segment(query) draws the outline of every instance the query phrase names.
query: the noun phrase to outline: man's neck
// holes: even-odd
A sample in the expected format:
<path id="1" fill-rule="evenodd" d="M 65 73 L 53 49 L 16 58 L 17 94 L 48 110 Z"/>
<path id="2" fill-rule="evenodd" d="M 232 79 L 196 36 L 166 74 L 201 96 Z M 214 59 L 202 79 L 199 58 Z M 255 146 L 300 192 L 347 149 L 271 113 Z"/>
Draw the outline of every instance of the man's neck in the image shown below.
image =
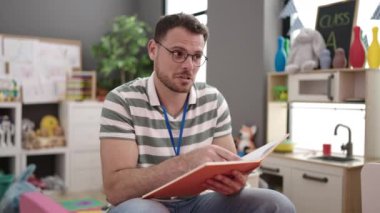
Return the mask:
<path id="1" fill-rule="evenodd" d="M 175 92 L 171 90 L 164 85 L 156 78 L 155 81 L 156 92 L 161 103 L 166 109 L 166 110 L 172 117 L 176 117 L 182 112 L 188 93 L 183 93 Z"/>

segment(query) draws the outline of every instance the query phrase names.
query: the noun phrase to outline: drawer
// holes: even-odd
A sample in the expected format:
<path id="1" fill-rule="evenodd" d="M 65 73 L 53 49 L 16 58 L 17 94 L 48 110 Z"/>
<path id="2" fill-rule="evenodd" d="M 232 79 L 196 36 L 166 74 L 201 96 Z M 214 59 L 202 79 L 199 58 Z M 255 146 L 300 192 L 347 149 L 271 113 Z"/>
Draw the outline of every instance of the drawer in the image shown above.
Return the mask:
<path id="1" fill-rule="evenodd" d="M 297 212 L 311 212 L 308 210 L 313 209 L 314 212 L 323 212 L 330 213 L 342 212 L 343 199 L 343 195 L 342 177 L 323 173 L 304 170 L 298 169 L 292 169 L 292 200 L 297 208 Z"/>
<path id="2" fill-rule="evenodd" d="M 99 169 L 101 168 L 100 154 L 100 151 L 93 151 L 89 152 L 73 152 L 71 155 L 71 171 L 74 173 L 80 171 L 78 170 Z"/>

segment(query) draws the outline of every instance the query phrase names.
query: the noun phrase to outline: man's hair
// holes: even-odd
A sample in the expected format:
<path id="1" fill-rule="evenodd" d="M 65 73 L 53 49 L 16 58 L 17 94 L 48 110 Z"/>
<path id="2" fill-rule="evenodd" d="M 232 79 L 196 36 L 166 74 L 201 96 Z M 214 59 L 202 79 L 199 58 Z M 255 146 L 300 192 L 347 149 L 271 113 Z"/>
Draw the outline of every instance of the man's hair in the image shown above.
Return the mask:
<path id="1" fill-rule="evenodd" d="M 176 14 L 164 16 L 160 19 L 156 25 L 154 38 L 155 40 L 160 42 L 166 35 L 168 31 L 174 28 L 178 27 L 182 27 L 194 34 L 199 34 L 203 35 L 205 43 L 207 41 L 208 35 L 208 28 L 192 15 L 181 13 L 177 13 L 179 14 Z"/>

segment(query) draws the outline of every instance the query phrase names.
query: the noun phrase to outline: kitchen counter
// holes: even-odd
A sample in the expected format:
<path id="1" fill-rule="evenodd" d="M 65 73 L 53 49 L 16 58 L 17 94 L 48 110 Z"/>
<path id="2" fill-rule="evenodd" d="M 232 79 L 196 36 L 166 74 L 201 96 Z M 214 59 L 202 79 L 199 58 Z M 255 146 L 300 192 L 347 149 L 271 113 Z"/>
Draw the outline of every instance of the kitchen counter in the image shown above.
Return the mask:
<path id="1" fill-rule="evenodd" d="M 300 149 L 296 149 L 291 153 L 282 153 L 274 152 L 270 154 L 271 157 L 288 159 L 311 163 L 326 165 L 330 166 L 339 167 L 347 169 L 353 169 L 364 166 L 364 158 L 360 156 L 354 156 L 355 160 L 346 162 L 341 162 L 324 160 L 320 159 L 313 159 L 313 157 L 322 156 L 322 152 L 313 150 Z M 332 153 L 332 156 L 345 157 L 345 155 L 334 153 Z"/>

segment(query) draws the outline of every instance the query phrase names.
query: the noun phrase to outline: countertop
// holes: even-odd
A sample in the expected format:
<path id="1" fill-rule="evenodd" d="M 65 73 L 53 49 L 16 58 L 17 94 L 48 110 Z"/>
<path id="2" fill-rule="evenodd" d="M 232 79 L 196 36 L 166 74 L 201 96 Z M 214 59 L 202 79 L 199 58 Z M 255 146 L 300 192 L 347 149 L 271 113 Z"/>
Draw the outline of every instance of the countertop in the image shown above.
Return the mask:
<path id="1" fill-rule="evenodd" d="M 313 159 L 313 157 L 322 156 L 322 152 L 313 150 L 297 149 L 296 149 L 292 151 L 294 152 L 288 153 L 282 153 L 274 152 L 269 155 L 270 157 L 281 158 L 292 160 L 295 160 L 304 162 L 313 163 L 331 166 L 344 168 L 347 169 L 352 169 L 356 168 L 361 167 L 364 165 L 364 158 L 361 156 L 354 156 L 355 160 L 351 161 L 344 162 L 330 161 L 318 159 Z M 332 156 L 345 157 L 345 155 L 340 154 L 336 153 L 332 153 Z"/>

